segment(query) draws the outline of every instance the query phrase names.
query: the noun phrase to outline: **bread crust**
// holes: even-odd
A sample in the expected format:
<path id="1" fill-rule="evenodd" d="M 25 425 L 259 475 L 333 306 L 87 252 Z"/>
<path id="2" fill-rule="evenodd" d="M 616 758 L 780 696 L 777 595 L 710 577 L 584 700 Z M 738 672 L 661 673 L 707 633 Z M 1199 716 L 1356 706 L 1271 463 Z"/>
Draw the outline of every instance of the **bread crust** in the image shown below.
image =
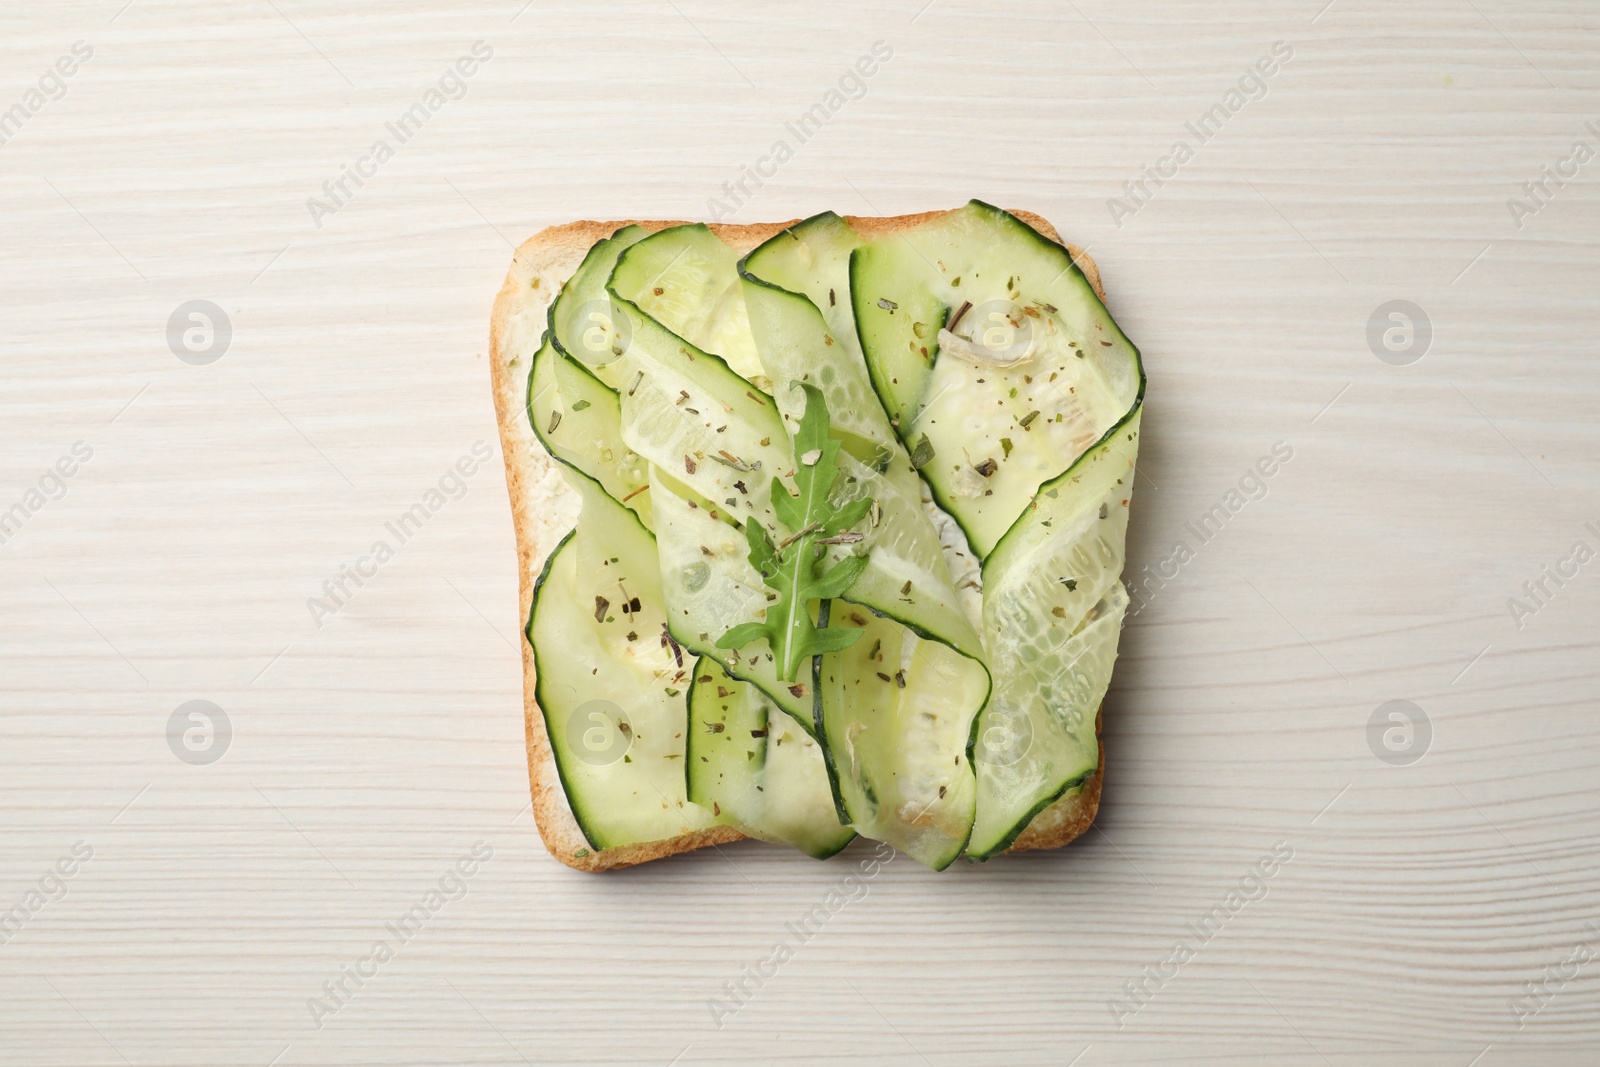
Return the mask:
<path id="1" fill-rule="evenodd" d="M 520 244 L 492 308 L 489 347 L 491 381 L 516 537 L 519 573 L 519 630 L 529 617 L 535 584 L 548 557 L 576 520 L 575 501 L 527 421 L 525 406 L 528 373 L 545 326 L 548 306 L 594 244 L 630 224 L 654 231 L 685 223 L 677 220 L 583 221 L 548 227 Z M 688 832 L 673 838 L 601 850 L 593 849 L 585 838 L 565 797 L 536 695 L 537 678 L 533 650 L 525 632 L 522 643 L 525 736 L 534 817 L 548 852 L 570 868 L 593 872 L 625 867 L 743 838 L 737 828 L 722 826 Z M 1098 769 L 1080 789 L 1042 810 L 1014 842 L 1008 852 L 1058 848 L 1089 829 L 1098 810 L 1105 755 L 1102 742 Z M 716 235 L 741 255 L 800 220 L 747 224 L 708 224 Z M 947 213 L 939 211 L 890 217 L 844 216 L 863 237 L 878 238 Z M 1096 264 L 1079 247 L 1065 246 L 1103 302 L 1105 296 Z M 1060 236 L 1048 220 L 1027 211 L 1011 213 L 1059 244 Z"/>

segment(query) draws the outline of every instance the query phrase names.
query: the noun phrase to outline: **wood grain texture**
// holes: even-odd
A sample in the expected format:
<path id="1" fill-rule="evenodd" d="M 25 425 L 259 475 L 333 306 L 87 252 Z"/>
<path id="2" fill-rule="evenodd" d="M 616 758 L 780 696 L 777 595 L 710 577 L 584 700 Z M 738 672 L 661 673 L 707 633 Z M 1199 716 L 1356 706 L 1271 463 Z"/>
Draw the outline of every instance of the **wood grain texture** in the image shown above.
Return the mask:
<path id="1" fill-rule="evenodd" d="M 1145 1064 L 1593 1064 L 1599 1028 L 1600 955 L 1599 561 L 1548 580 L 1579 540 L 1600 550 L 1600 365 L 1594 360 L 1600 161 L 1584 163 L 1515 219 L 1506 201 L 1600 137 L 1600 16 L 1581 2 L 1251 4 L 923 2 L 742 7 L 712 2 L 406 4 L 377 10 L 298 0 L 213 8 L 164 0 L 10 4 L 0 16 L 0 108 L 29 111 L 1 129 L 0 513 L 25 505 L 0 548 L 0 1056 L 4 1064 Z M 499 456 L 475 466 L 471 446 L 496 440 L 484 350 L 485 317 L 513 245 L 544 226 L 577 218 L 704 217 L 723 199 L 735 221 L 950 208 L 970 197 L 1034 208 L 1098 260 L 1117 320 L 1143 349 L 1151 380 L 1129 550 L 1135 574 L 1191 547 L 1128 625 L 1103 730 L 1111 767 L 1096 828 L 1067 848 L 934 875 L 860 845 L 821 865 L 748 841 L 594 879 L 546 855 L 526 811 L 515 553 Z M 195 367 L 168 349 L 168 317 L 193 298 L 220 304 L 233 330 L 221 359 Z M 194 698 L 225 708 L 233 737 L 217 762 L 193 766 L 168 747 L 168 718 Z M 1422 359 L 1392 366 L 1368 348 L 1368 319 L 1392 299 L 1421 305 L 1433 331 Z M 1426 756 L 1402 767 L 1374 756 L 1367 722 L 1388 700 L 1412 700 L 1432 724 Z M 1203 144 L 1190 129 L 1280 40 L 1293 50 Z M 894 53 L 802 138 L 790 129 L 881 39 Z M 319 220 L 307 206 L 382 138 L 394 151 Z M 1118 220 L 1108 207 L 1182 138 L 1194 152 Z M 707 1004 L 768 958 L 781 938 L 794 954 L 720 1020 Z M 325 618 L 306 605 L 383 540 L 392 548 Z M 1293 853 L 1234 912 L 1226 902 L 1276 842 Z M 359 964 L 369 974 L 317 1022 L 307 1002 Z M 80 40 L 94 51 L 62 84 L 40 78 Z M 459 82 L 439 80 L 481 39 L 494 53 Z M 1518 623 L 1507 602 L 1541 579 L 1544 605 Z M 59 484 L 44 475 L 79 442 L 93 454 Z M 1258 482 L 1246 476 L 1281 441 L 1293 454 Z M 403 141 L 387 128 L 419 103 L 427 117 Z M 427 516 L 402 542 L 388 527 L 417 504 Z M 1221 503 L 1221 531 L 1192 532 Z"/>

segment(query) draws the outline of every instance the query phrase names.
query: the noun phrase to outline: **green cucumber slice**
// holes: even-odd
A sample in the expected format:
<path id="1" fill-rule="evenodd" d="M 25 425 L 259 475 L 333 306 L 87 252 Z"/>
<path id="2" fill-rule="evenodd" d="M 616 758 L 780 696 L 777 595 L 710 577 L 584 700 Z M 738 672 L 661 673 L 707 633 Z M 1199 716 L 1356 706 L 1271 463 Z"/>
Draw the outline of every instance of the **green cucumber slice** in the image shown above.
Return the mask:
<path id="1" fill-rule="evenodd" d="M 775 382 L 806 382 L 816 386 L 825 398 L 835 436 L 840 437 L 847 450 L 880 471 L 887 470 L 895 453 L 901 452 L 859 354 L 837 341 L 818 309 L 805 296 L 747 277 L 742 288 L 752 335 L 756 338 L 764 371 Z M 804 390 L 780 387 L 773 392 L 782 413 L 792 421 L 798 419 L 804 410 Z M 900 466 L 909 474 L 909 460 Z"/>
<path id="2" fill-rule="evenodd" d="M 552 456 L 600 482 L 606 492 L 635 511 L 647 527 L 652 524 L 648 465 L 621 441 L 619 397 L 582 366 L 557 350 L 548 333 L 536 355 L 529 375 L 527 409 L 532 429 Z"/>
<path id="3" fill-rule="evenodd" d="M 623 364 L 625 380 L 620 394 L 623 443 L 710 501 L 735 503 L 726 506 L 742 520 L 746 514 L 770 515 L 771 476 L 785 472 L 791 461 L 787 435 L 773 398 L 730 369 L 719 357 L 682 340 L 632 304 L 619 298 L 617 305 L 632 337 Z"/>
<path id="4" fill-rule="evenodd" d="M 1128 413 L 1142 396 L 1144 379 L 1138 351 L 1115 323 L 1065 249 L 1006 212 L 974 200 L 965 207 L 856 249 L 851 260 L 852 301 L 862 347 L 880 396 L 940 505 L 959 523 L 979 557 L 987 556 L 1042 484 L 1058 475 Z"/>
<path id="5" fill-rule="evenodd" d="M 740 262 L 752 331 L 769 374 L 813 382 L 824 392 L 836 428 L 895 453 L 898 439 L 877 396 L 859 346 L 848 291 L 849 254 L 861 241 L 843 220 L 830 212 L 801 222 L 757 247 Z M 846 442 L 847 450 L 881 471 L 885 466 L 876 449 L 870 454 Z"/>
<path id="6" fill-rule="evenodd" d="M 619 361 L 629 342 L 625 324 L 619 322 L 612 307 L 606 284 L 620 255 L 628 248 L 649 235 L 649 231 L 639 225 L 628 225 L 592 246 L 579 267 L 563 286 L 549 312 L 550 336 L 557 349 L 589 369 L 604 383 L 615 390 L 618 386 Z"/>
<path id="7" fill-rule="evenodd" d="M 976 749 L 977 815 L 966 855 L 981 860 L 1007 849 L 1035 815 L 1091 775 L 1098 765 L 1097 712 L 1109 685 L 1128 597 L 1120 580 L 1141 413 L 1137 408 L 1067 471 L 1044 486 L 983 565 L 985 636 L 996 683 L 992 697 L 979 722 Z"/>
<path id="8" fill-rule="evenodd" d="M 914 448 L 919 438 L 911 432 L 937 353 L 937 337 L 951 310 L 928 284 L 926 268 L 914 248 L 900 247 L 906 235 L 899 234 L 859 248 L 851 256 L 852 309 L 857 321 L 858 339 L 876 390 L 897 433 Z M 919 468 L 928 462 L 919 451 Z M 867 297 L 866 292 L 893 294 Z M 861 303 L 870 300 L 872 314 Z"/>
<path id="9" fill-rule="evenodd" d="M 609 287 L 673 333 L 701 349 L 719 356 L 737 373 L 754 381 L 762 374 L 761 361 L 752 336 L 737 271 L 735 253 L 702 223 L 666 228 L 628 248 L 611 275 Z M 770 393 L 771 383 L 758 383 Z"/>
<path id="10" fill-rule="evenodd" d="M 583 835 L 597 850 L 668 838 L 712 825 L 714 817 L 686 800 L 684 771 L 686 700 L 691 675 L 664 640 L 665 620 L 654 540 L 633 512 L 617 503 L 595 480 L 569 468 L 568 476 L 583 498 L 579 527 L 554 550 L 536 584 L 527 634 L 535 654 L 536 694 L 565 793 Z"/>
<path id="11" fill-rule="evenodd" d="M 783 231 L 750 252 L 740 264 L 745 275 L 806 297 L 820 312 L 832 336 L 854 356 L 861 355 L 850 295 L 850 255 L 863 241 L 844 219 L 830 211 L 809 218 Z"/>
<path id="12" fill-rule="evenodd" d="M 843 849 L 857 834 L 837 818 L 820 748 L 789 716 L 781 713 L 755 686 L 729 677 L 715 662 L 702 657 L 694 666 L 695 678 L 689 693 L 686 763 L 688 800 L 710 811 L 717 822 L 736 826 L 748 836 L 793 846 L 821 860 Z"/>
<path id="13" fill-rule="evenodd" d="M 983 644 L 953 587 L 939 541 L 921 505 L 918 482 L 912 477 L 909 487 L 901 480 L 882 476 L 841 451 L 839 462 L 843 476 L 836 494 L 842 502 L 867 496 L 878 503 L 877 522 L 866 527 L 861 545 L 870 553 L 870 563 L 843 598 L 899 622 L 925 638 L 942 642 L 974 661 L 983 660 Z"/>
<path id="14" fill-rule="evenodd" d="M 840 811 L 862 835 L 885 841 L 934 870 L 942 870 L 960 854 L 973 827 L 977 791 L 968 752 L 975 712 L 987 699 L 990 681 L 981 663 L 966 658 L 940 642 L 924 639 L 893 621 L 850 610 L 849 604 L 834 603 L 827 625 L 864 630 L 864 636 L 847 649 L 820 657 L 818 727 Z"/>

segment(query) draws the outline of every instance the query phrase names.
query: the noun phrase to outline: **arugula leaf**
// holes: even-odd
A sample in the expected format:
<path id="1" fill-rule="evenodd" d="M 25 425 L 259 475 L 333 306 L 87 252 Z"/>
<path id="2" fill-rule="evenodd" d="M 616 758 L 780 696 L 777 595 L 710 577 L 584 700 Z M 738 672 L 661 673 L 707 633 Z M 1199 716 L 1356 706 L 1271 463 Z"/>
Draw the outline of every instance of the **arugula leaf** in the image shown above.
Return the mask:
<path id="1" fill-rule="evenodd" d="M 715 643 L 722 648 L 739 648 L 765 637 L 773 650 L 777 676 L 788 683 L 796 680 L 800 664 L 811 656 L 842 650 L 860 638 L 862 630 L 815 627 L 808 605 L 842 596 L 867 566 L 866 554 L 846 557 L 821 576 L 816 573 L 823 552 L 818 539 L 836 537 L 866 517 L 873 501 L 863 498 L 838 507 L 829 499 L 838 471 L 836 460 L 841 444 L 830 437 L 830 422 L 824 398 L 813 385 L 796 382 L 806 393 L 806 406 L 792 442 L 799 496 L 792 496 L 777 476 L 773 478 L 771 495 L 774 514 L 791 533 L 776 546 L 764 526 L 753 518 L 744 523 L 750 562 L 777 596 L 767 607 L 765 620 L 737 625 Z"/>

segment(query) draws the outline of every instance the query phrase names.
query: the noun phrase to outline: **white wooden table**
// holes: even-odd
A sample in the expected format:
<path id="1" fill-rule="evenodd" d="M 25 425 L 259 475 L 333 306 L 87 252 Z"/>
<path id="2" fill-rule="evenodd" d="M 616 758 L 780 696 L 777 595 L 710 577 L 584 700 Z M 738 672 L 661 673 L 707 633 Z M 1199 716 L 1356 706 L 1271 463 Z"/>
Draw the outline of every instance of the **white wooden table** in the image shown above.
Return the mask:
<path id="1" fill-rule="evenodd" d="M 386 5 L 33 1 L 0 12 L 0 293 L 0 509 L 10 509 L 0 580 L 0 1064 L 878 1064 L 1592 1064 L 1600 1061 L 1599 562 L 1564 564 L 1578 540 L 1600 552 L 1597 193 L 1600 141 L 1600 9 L 1580 1 L 1248 2 L 751 5 L 676 0 Z M 484 355 L 488 307 L 517 240 L 574 217 L 705 217 L 723 199 L 737 221 L 955 206 L 971 196 L 1042 212 L 1099 260 L 1119 321 L 1143 348 L 1151 381 L 1130 565 L 1167 573 L 1128 628 L 1106 716 L 1109 780 L 1098 828 L 1064 851 L 936 875 L 890 861 L 806 941 L 791 931 L 871 850 L 821 865 L 753 843 L 600 878 L 574 874 L 545 855 L 526 809 L 513 542 L 499 456 L 430 499 L 455 461 L 495 438 Z M 307 607 L 417 502 L 431 517 L 330 614 Z M 893 52 L 800 142 L 790 128 L 880 41 Z M 730 1011 L 711 1008 L 782 939 L 794 954 Z M 215 303 L 232 332 L 184 336 L 168 319 L 196 299 Z M 230 728 L 183 735 L 193 700 L 220 707 Z M 1389 701 L 1411 701 L 1421 720 L 1368 723 Z M 1259 482 L 1247 476 L 1278 442 L 1293 455 Z M 1372 316 L 1397 299 L 1423 309 L 1407 322 Z M 1528 200 L 1546 165 L 1569 176 Z M 1246 880 L 1273 847 L 1292 858 Z"/>

